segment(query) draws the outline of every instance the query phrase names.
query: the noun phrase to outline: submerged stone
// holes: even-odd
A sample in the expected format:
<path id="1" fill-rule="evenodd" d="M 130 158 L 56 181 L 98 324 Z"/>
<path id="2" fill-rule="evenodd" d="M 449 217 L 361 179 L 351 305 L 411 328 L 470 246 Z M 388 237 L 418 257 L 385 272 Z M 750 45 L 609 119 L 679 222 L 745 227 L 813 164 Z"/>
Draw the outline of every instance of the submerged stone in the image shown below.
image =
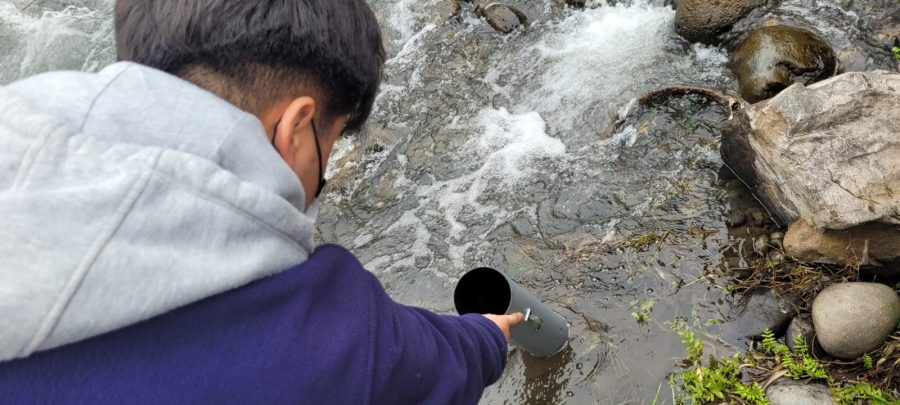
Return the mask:
<path id="1" fill-rule="evenodd" d="M 852 360 L 881 346 L 887 336 L 895 330 L 900 319 L 900 299 L 895 291 L 886 284 L 857 282 L 837 284 L 827 288 L 819 294 L 813 302 L 812 315 L 818 342 L 827 353 L 839 359 Z"/>
<path id="2" fill-rule="evenodd" d="M 730 316 L 731 320 L 723 326 L 729 333 L 733 332 L 741 337 L 758 339 L 766 329 L 773 331 L 777 335 L 781 335 L 785 330 L 792 317 L 796 314 L 793 303 L 794 297 L 777 296 L 772 290 L 764 289 L 758 289 L 748 293 L 742 298 L 737 307 L 738 313 L 734 316 Z"/>
<path id="3" fill-rule="evenodd" d="M 732 67 L 739 83 L 741 96 L 749 102 L 755 103 L 772 97 L 796 82 L 808 85 L 832 76 L 836 70 L 836 60 L 834 51 L 823 39 L 808 30 L 786 26 L 766 26 L 754 30 L 735 51 L 732 57 Z"/>
<path id="4" fill-rule="evenodd" d="M 503 33 L 509 33 L 519 27 L 527 24 L 527 18 L 523 13 L 511 6 L 499 3 L 490 3 L 486 5 L 478 5 L 475 10 L 476 14 L 485 19 L 486 22 L 497 31 Z"/>
<path id="5" fill-rule="evenodd" d="M 676 17 L 676 31 L 683 37 L 692 42 L 700 42 L 710 44 L 718 43 L 718 37 L 738 21 L 755 9 L 766 4 L 768 0 L 682 0 L 677 2 Z"/>

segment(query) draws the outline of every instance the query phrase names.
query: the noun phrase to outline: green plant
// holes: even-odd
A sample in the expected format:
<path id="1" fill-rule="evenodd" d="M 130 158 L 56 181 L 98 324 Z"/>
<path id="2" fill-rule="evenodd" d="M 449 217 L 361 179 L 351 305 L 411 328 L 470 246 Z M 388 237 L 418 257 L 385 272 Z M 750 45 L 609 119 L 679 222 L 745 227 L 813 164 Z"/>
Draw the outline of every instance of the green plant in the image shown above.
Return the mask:
<path id="1" fill-rule="evenodd" d="M 894 47 L 892 50 L 893 53 L 896 59 L 900 60 L 900 47 Z"/>
<path id="2" fill-rule="evenodd" d="M 862 359 L 864 366 L 867 370 L 871 370 L 874 366 L 873 365 L 873 359 L 868 354 L 864 354 L 862 358 Z"/>
<path id="3" fill-rule="evenodd" d="M 775 339 L 774 334 L 770 329 L 763 332 L 763 339 L 760 346 L 764 353 L 775 357 L 775 363 L 788 371 L 787 375 L 795 380 L 803 378 L 810 378 L 822 380 L 828 380 L 828 374 L 819 361 L 810 355 L 808 347 L 802 335 L 795 336 L 793 349 Z"/>
<path id="4" fill-rule="evenodd" d="M 848 387 L 831 386 L 831 388 L 834 399 L 837 404 L 846 405 L 855 405 L 861 400 L 867 401 L 869 405 L 896 405 L 900 402 L 886 395 L 882 390 L 875 387 L 868 383 L 861 382 Z"/>
<path id="5" fill-rule="evenodd" d="M 635 300 L 630 302 L 630 309 L 632 309 L 631 316 L 639 323 L 643 323 L 647 322 L 651 320 L 651 313 L 654 306 L 654 301 L 648 300 L 641 302 Z"/>
<path id="6" fill-rule="evenodd" d="M 678 333 L 686 347 L 686 352 L 689 362 L 693 365 L 690 369 L 670 377 L 670 384 L 680 387 L 680 394 L 689 398 L 692 404 L 700 404 L 710 402 L 724 402 L 739 398 L 742 403 L 758 405 L 768 405 L 763 388 L 757 382 L 746 386 L 741 379 L 741 370 L 744 360 L 740 354 L 736 354 L 732 357 L 720 357 L 710 356 L 706 364 L 703 364 L 703 341 L 692 331 L 682 324 L 675 324 Z"/>

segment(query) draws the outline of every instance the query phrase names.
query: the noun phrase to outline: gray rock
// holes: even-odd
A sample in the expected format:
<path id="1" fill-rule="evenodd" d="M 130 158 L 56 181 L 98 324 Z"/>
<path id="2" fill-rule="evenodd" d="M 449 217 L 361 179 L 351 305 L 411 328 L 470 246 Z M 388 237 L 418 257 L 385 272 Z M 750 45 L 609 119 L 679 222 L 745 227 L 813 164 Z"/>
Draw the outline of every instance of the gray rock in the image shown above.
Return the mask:
<path id="1" fill-rule="evenodd" d="M 872 221 L 900 224 L 900 131 L 900 75 L 877 71 L 869 73 L 848 73 L 807 87 L 796 83 L 770 100 L 740 109 L 723 127 L 722 154 L 725 161 L 763 203 L 782 227 L 802 218 L 815 228 L 844 229 Z"/>
<path id="2" fill-rule="evenodd" d="M 434 10 L 437 15 L 443 22 L 451 18 L 456 16 L 460 13 L 462 8 L 460 2 L 457 0 L 442 0 L 434 5 L 435 9 Z"/>
<path id="3" fill-rule="evenodd" d="M 767 260 L 770 265 L 777 265 L 785 263 L 785 257 L 782 252 L 777 250 L 773 250 L 767 254 Z"/>
<path id="4" fill-rule="evenodd" d="M 792 319 L 787 329 L 785 340 L 788 346 L 793 349 L 795 345 L 794 343 L 796 336 L 800 336 L 811 352 L 815 346 L 815 330 L 812 322 L 812 318 L 811 314 L 803 314 Z"/>
<path id="5" fill-rule="evenodd" d="M 889 334 L 894 331 L 900 318 L 900 299 L 895 291 L 884 284 L 872 283 L 843 283 L 828 287 L 817 296 L 813 303 L 812 310 L 813 321 L 818 341 L 826 352 L 837 358 L 848 360 L 856 359 L 863 354 L 878 348 Z"/>
<path id="6" fill-rule="evenodd" d="M 787 379 L 782 378 L 771 385 L 766 392 L 766 396 L 771 405 L 835 405 L 830 390 L 826 386 L 819 384 L 808 384 Z"/>
<path id="7" fill-rule="evenodd" d="M 754 240 L 753 244 L 753 248 L 755 252 L 761 256 L 765 256 L 770 249 L 770 244 L 769 246 L 770 241 L 768 235 L 762 235 Z"/>
<path id="8" fill-rule="evenodd" d="M 718 43 L 718 37 L 738 21 L 755 9 L 766 4 L 768 0 L 679 0 L 677 5 L 676 14 L 676 32 L 691 42 L 700 42 L 710 44 Z"/>
<path id="9" fill-rule="evenodd" d="M 837 65 L 834 51 L 823 39 L 808 30 L 786 26 L 766 26 L 753 30 L 732 55 L 732 68 L 738 80 L 741 96 L 749 102 L 754 103 L 774 96 L 784 89 L 795 83 L 808 85 L 835 75 Z"/>
<path id="10" fill-rule="evenodd" d="M 837 264 L 845 266 L 870 266 L 879 267 L 886 266 L 884 274 L 892 274 L 891 270 L 900 270 L 900 227 L 882 223 L 869 223 L 843 230 L 817 230 L 802 220 L 790 225 L 784 241 L 785 252 L 800 262 Z"/>
<path id="11" fill-rule="evenodd" d="M 500 3 L 490 3 L 486 5 L 479 4 L 475 10 L 476 14 L 485 19 L 489 25 L 499 32 L 505 33 L 509 33 L 518 27 L 527 25 L 527 18 L 523 13 L 511 6 Z"/>
<path id="12" fill-rule="evenodd" d="M 737 314 L 730 316 L 731 320 L 722 326 L 727 333 L 746 338 L 760 338 L 764 330 L 768 329 L 773 331 L 777 336 L 783 333 L 791 319 L 796 313 L 793 303 L 793 297 L 778 297 L 770 290 L 757 289 L 748 293 L 742 298 L 737 307 Z"/>

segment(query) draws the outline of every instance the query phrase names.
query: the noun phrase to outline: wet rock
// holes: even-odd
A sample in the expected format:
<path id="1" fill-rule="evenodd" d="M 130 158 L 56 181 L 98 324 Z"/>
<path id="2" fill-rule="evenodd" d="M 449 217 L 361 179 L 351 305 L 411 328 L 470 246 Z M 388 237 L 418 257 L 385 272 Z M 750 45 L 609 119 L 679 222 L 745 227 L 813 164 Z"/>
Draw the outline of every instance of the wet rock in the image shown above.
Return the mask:
<path id="1" fill-rule="evenodd" d="M 676 32 L 691 42 L 700 42 L 710 44 L 716 44 L 720 35 L 756 8 L 766 4 L 768 0 L 680 0 L 676 12 Z"/>
<path id="2" fill-rule="evenodd" d="M 802 220 L 790 225 L 784 242 L 786 252 L 799 261 L 810 263 L 824 263 L 855 266 L 884 266 L 900 270 L 900 226 L 881 223 L 870 223 L 843 230 L 818 230 Z"/>
<path id="3" fill-rule="evenodd" d="M 793 85 L 772 99 L 736 111 L 733 119 L 724 124 L 721 152 L 725 161 L 764 204 L 781 227 L 803 218 L 815 228 L 844 229 L 872 221 L 900 224 L 900 132 L 900 75 L 883 72 L 860 73 L 855 71 L 807 87 L 800 84 Z"/>
<path id="4" fill-rule="evenodd" d="M 461 12 L 462 8 L 460 2 L 457 0 L 443 0 L 435 4 L 435 11 L 441 20 L 445 21 L 451 18 L 457 16 Z"/>
<path id="5" fill-rule="evenodd" d="M 870 27 L 868 31 L 872 42 L 886 48 L 891 48 L 893 37 L 900 37 L 900 8 L 896 0 L 865 0 L 867 1 L 842 0 L 842 6 L 854 12 L 862 21 L 864 26 Z"/>
<path id="6" fill-rule="evenodd" d="M 753 248 L 755 252 L 761 256 L 765 256 L 770 249 L 770 244 L 769 246 L 770 241 L 768 235 L 762 235 L 754 240 L 753 244 Z"/>
<path id="7" fill-rule="evenodd" d="M 805 383 L 782 378 L 771 385 L 766 391 L 766 396 L 771 405 L 835 405 L 829 388 L 821 384 Z"/>
<path id="8" fill-rule="evenodd" d="M 785 235 L 784 233 L 780 232 L 775 232 L 770 235 L 770 244 L 774 247 L 780 249 L 784 248 L 783 247 L 783 243 Z"/>
<path id="9" fill-rule="evenodd" d="M 894 290 L 883 284 L 858 282 L 837 284 L 827 288 L 819 294 L 813 302 L 812 311 L 813 321 L 818 341 L 826 352 L 837 358 L 848 360 L 854 359 L 881 346 L 887 336 L 894 331 L 900 318 L 900 299 Z"/>
<path id="10" fill-rule="evenodd" d="M 527 25 L 527 17 L 521 12 L 513 7 L 499 3 L 490 3 L 486 5 L 479 4 L 475 10 L 476 14 L 483 18 L 492 27 L 499 32 L 505 33 L 509 33 L 518 27 Z"/>
<path id="11" fill-rule="evenodd" d="M 836 69 L 836 61 L 834 51 L 823 39 L 808 30 L 786 26 L 764 26 L 753 31 L 738 47 L 732 56 L 732 67 L 739 83 L 741 97 L 752 103 L 770 98 L 794 83 L 808 85 L 832 76 Z"/>
<path id="12" fill-rule="evenodd" d="M 784 253 L 780 251 L 775 250 L 768 253 L 766 257 L 769 264 L 772 265 L 777 265 L 781 264 L 785 262 L 785 258 Z"/>
<path id="13" fill-rule="evenodd" d="M 732 320 L 723 326 L 728 332 L 747 338 L 759 339 L 766 329 L 772 330 L 777 335 L 783 333 L 791 319 L 796 313 L 793 303 L 794 297 L 778 297 L 770 290 L 759 289 L 750 292 L 743 297 L 737 307 L 739 312 L 734 316 L 728 317 Z"/>
<path id="14" fill-rule="evenodd" d="M 803 314 L 792 319 L 787 329 L 785 340 L 788 346 L 793 349 L 795 345 L 794 343 L 796 336 L 801 336 L 804 342 L 807 346 L 812 351 L 815 345 L 815 330 L 812 322 L 812 318 L 811 314 Z"/>

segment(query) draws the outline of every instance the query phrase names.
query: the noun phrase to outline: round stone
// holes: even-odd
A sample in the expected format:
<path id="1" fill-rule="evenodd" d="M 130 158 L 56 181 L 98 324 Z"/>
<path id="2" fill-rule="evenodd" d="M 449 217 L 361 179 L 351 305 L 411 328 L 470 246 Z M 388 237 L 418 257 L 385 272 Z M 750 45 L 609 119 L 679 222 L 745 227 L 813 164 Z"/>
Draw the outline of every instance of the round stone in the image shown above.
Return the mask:
<path id="1" fill-rule="evenodd" d="M 487 21 L 489 25 L 499 32 L 506 33 L 510 33 L 518 27 L 527 24 L 527 17 L 520 11 L 510 6 L 500 3 L 492 3 L 485 5 L 477 5 L 475 12 Z"/>
<path id="2" fill-rule="evenodd" d="M 795 83 L 807 85 L 832 76 L 836 70 L 836 60 L 835 53 L 825 40 L 814 33 L 804 29 L 786 26 L 770 26 L 759 28 L 750 33 L 746 40 L 737 48 L 732 56 L 732 64 L 739 83 L 741 96 L 749 102 L 754 103 L 773 97 L 781 91 Z"/>
<path id="3" fill-rule="evenodd" d="M 839 359 L 852 360 L 881 346 L 887 336 L 895 330 L 900 320 L 900 299 L 894 290 L 884 284 L 860 282 L 837 284 L 827 288 L 819 294 L 813 302 L 812 311 L 813 322 L 818 340 L 824 350 L 831 355 Z"/>
<path id="4" fill-rule="evenodd" d="M 755 252 L 764 257 L 770 249 L 770 244 L 769 246 L 770 240 L 767 235 L 762 235 L 754 240 L 753 247 Z"/>

